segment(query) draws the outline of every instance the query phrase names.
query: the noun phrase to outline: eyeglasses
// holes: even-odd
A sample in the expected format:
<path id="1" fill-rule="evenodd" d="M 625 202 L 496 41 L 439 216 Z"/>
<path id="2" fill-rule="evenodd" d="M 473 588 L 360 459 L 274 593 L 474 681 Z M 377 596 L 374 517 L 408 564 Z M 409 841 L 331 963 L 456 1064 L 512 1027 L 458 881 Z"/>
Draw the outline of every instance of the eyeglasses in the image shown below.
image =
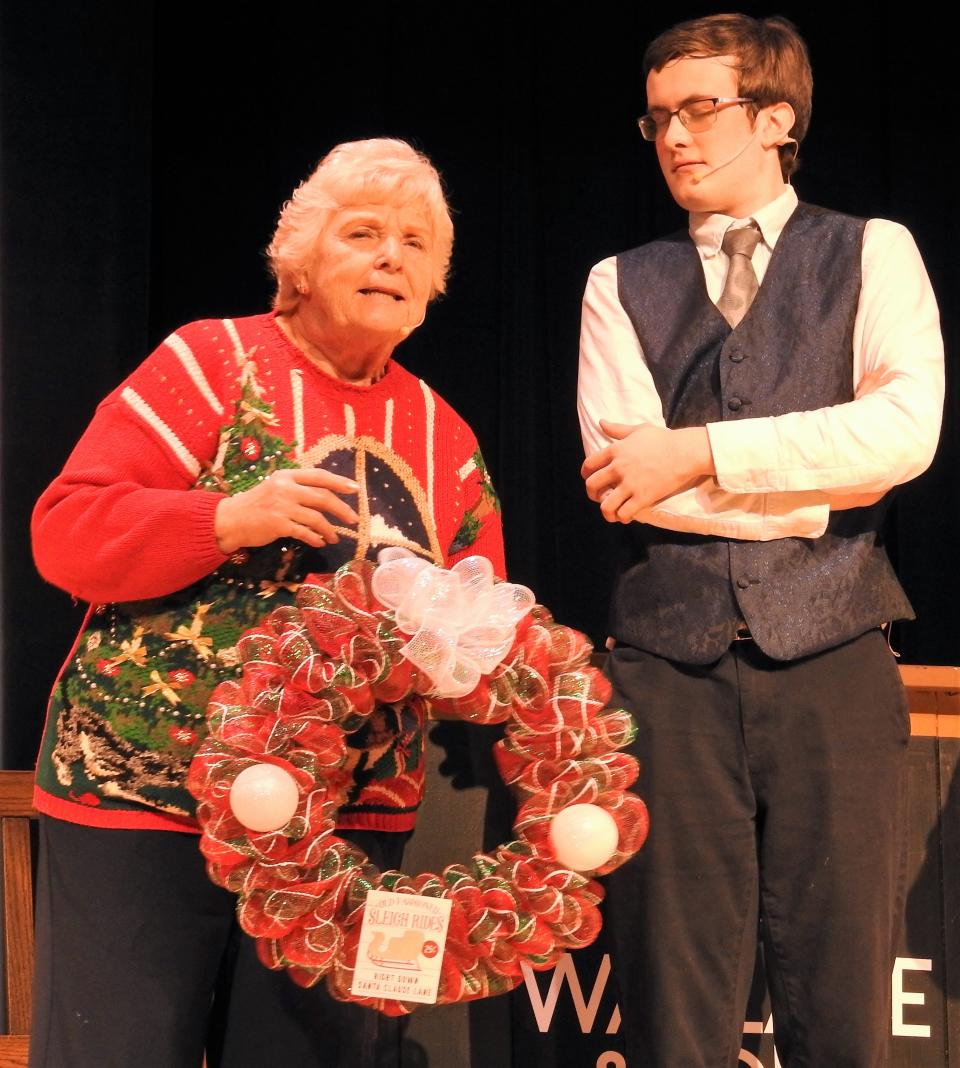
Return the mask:
<path id="1" fill-rule="evenodd" d="M 648 141 L 654 141 L 658 135 L 667 129 L 673 117 L 677 116 L 684 127 L 692 133 L 701 133 L 709 129 L 716 123 L 719 106 L 723 106 L 753 103 L 751 98 L 712 97 L 693 100 L 672 111 L 662 108 L 651 109 L 648 113 L 638 118 L 637 123 L 644 139 Z"/>

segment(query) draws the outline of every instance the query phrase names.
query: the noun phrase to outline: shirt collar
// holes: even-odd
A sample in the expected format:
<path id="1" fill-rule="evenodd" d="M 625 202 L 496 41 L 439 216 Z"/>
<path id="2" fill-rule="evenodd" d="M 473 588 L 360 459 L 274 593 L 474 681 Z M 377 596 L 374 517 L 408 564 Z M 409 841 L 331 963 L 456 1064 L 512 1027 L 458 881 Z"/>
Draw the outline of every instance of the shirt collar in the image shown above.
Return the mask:
<path id="1" fill-rule="evenodd" d="M 752 219 L 760 229 L 763 241 L 772 251 L 786 224 L 798 204 L 798 198 L 792 186 L 787 185 L 781 194 L 747 218 L 739 219 L 717 213 L 691 213 L 689 217 L 689 231 L 703 258 L 711 258 L 719 252 L 724 234 L 731 225 L 744 224 Z"/>

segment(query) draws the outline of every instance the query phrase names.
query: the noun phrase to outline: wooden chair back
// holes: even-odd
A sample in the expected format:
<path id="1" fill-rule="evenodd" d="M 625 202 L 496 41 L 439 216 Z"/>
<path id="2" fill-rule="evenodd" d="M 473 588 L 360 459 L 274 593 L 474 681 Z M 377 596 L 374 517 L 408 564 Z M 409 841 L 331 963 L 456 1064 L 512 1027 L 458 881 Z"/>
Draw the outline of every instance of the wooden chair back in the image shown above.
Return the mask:
<path id="1" fill-rule="evenodd" d="M 31 1015 L 34 953 L 33 928 L 33 872 L 31 854 L 30 819 L 37 816 L 32 806 L 33 778 L 32 772 L 0 771 L 0 853 L 2 857 L 3 974 L 6 1027 L 0 1037 L 0 1068 L 27 1068 Z"/>

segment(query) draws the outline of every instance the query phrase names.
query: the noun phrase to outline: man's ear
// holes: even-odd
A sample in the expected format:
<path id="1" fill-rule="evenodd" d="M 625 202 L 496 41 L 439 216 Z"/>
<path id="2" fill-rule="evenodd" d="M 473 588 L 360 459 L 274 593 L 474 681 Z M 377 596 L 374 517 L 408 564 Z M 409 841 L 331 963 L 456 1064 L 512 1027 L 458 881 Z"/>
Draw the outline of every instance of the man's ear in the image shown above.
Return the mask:
<path id="1" fill-rule="evenodd" d="M 795 114 L 791 104 L 783 101 L 762 108 L 758 117 L 761 123 L 761 139 L 765 148 L 771 148 L 788 143 L 793 140 L 790 136 L 790 131 L 793 127 L 795 122 Z"/>

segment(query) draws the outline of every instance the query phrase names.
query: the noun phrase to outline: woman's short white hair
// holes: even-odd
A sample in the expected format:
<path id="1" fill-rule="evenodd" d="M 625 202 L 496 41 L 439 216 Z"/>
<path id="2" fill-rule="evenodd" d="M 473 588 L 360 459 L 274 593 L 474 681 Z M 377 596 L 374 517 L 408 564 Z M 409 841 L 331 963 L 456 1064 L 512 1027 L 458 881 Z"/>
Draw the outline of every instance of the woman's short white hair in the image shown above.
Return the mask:
<path id="1" fill-rule="evenodd" d="M 296 289 L 298 276 L 311 260 L 315 246 L 333 213 L 352 204 L 417 202 L 426 209 L 433 228 L 433 296 L 444 292 L 453 244 L 453 226 L 438 172 L 426 157 L 400 139 L 379 138 L 344 143 L 337 146 L 324 157 L 310 176 L 299 185 L 282 209 L 267 254 L 277 285 L 273 308 L 282 313 L 292 310 L 299 299 Z"/>

